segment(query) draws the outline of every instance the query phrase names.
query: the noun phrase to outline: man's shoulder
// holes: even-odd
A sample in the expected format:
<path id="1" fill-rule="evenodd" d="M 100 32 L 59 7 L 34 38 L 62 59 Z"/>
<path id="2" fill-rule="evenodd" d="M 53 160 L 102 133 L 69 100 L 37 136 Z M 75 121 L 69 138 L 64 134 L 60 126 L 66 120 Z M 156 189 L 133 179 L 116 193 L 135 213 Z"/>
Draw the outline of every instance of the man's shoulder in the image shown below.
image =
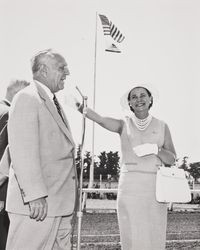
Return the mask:
<path id="1" fill-rule="evenodd" d="M 29 85 L 25 88 L 24 88 L 17 93 L 16 96 L 19 95 L 27 94 L 28 95 L 35 95 L 37 93 L 37 89 L 34 82 L 31 82 L 30 85 Z"/>
<path id="2" fill-rule="evenodd" d="M 34 84 L 35 83 L 31 83 L 30 85 L 25 88 L 21 90 L 14 96 L 13 101 L 14 102 L 19 99 L 28 98 L 36 98 L 38 95 L 37 90 Z"/>
<path id="3" fill-rule="evenodd" d="M 30 84 L 30 85 L 18 92 L 14 97 L 11 105 L 11 109 L 13 109 L 13 107 L 24 105 L 28 107 L 29 105 L 36 104 L 39 102 L 39 96 L 36 87 L 35 88 L 34 84 Z"/>

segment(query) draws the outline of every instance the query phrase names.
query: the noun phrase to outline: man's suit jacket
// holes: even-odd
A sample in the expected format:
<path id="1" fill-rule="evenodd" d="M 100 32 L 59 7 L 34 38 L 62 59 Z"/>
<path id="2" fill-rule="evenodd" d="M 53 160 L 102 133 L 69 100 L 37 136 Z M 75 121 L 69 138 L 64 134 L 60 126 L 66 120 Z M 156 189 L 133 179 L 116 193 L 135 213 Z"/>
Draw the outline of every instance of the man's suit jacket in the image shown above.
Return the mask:
<path id="1" fill-rule="evenodd" d="M 35 82 L 18 93 L 16 95 L 12 102 L 9 115 L 8 130 L 8 138 L 10 150 L 10 154 L 12 163 L 10 168 L 7 200 L 7 204 L 6 208 L 8 212 L 29 215 L 29 209 L 28 202 L 41 197 L 47 197 L 48 207 L 48 216 L 60 216 L 69 215 L 73 213 L 75 205 L 77 188 L 77 179 L 74 156 L 75 146 L 66 117 L 64 115 L 66 126 L 63 122 L 53 102 L 49 97 L 41 86 Z"/>
<path id="2" fill-rule="evenodd" d="M 2 100 L 0 103 L 0 161 L 4 153 L 6 147 L 8 143 L 7 128 L 8 114 L 10 105 L 6 100 Z M 0 186 L 0 200 L 5 202 L 6 200 L 7 186 L 7 182 L 8 181 L 4 182 L 2 186 Z M 1 172 L 0 174 L 1 176 Z M 3 214 L 3 211 L 2 212 Z"/>

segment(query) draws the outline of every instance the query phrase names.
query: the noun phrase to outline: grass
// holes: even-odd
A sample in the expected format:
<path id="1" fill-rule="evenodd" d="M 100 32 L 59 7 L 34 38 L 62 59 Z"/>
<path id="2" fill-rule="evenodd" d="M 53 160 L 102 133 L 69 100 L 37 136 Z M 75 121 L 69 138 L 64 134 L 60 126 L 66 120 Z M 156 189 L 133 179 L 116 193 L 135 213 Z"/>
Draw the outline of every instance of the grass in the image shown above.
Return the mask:
<path id="1" fill-rule="evenodd" d="M 87 200 L 87 206 L 86 213 L 84 213 L 82 219 L 81 242 L 82 244 L 81 249 L 96 250 L 121 250 L 120 244 L 119 229 L 117 220 L 116 207 L 116 201 Z M 176 211 L 169 211 L 168 214 L 167 237 L 166 250 L 174 250 L 178 249 L 185 250 L 200 250 L 200 211 L 198 206 L 191 206 L 186 205 L 181 207 L 179 203 L 179 210 L 178 205 L 174 206 Z M 74 234 L 77 235 L 77 227 Z M 108 211 L 104 209 L 107 207 Z"/>

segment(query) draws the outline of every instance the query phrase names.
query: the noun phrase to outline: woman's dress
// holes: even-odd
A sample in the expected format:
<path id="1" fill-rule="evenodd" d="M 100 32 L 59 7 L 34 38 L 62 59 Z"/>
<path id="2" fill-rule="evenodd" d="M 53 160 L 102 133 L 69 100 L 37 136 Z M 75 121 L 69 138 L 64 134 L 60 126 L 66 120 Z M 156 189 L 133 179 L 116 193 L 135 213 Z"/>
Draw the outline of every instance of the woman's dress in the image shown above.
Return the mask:
<path id="1" fill-rule="evenodd" d="M 156 144 L 160 147 L 162 147 L 164 143 L 165 123 L 153 117 L 149 125 L 145 130 L 141 131 L 137 128 L 131 118 L 127 117 L 126 121 L 123 128 L 121 136 L 122 161 L 118 192 L 118 199 L 117 203 L 118 209 L 118 216 L 122 249 L 125 250 L 165 250 L 167 219 L 167 204 L 157 202 L 155 197 L 156 191 L 156 173 L 158 166 L 162 164 L 160 159 L 155 155 L 152 154 L 147 156 L 139 157 L 134 153 L 133 148 L 134 147 L 141 144 L 148 143 Z"/>

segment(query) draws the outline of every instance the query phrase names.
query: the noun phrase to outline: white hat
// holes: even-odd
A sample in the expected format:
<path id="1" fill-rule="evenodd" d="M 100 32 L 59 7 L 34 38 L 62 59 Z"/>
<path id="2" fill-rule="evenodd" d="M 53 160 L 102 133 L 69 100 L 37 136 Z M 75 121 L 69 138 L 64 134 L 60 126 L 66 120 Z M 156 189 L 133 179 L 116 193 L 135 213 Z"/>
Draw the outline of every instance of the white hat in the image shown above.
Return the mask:
<path id="1" fill-rule="evenodd" d="M 129 106 L 128 100 L 128 96 L 131 90 L 133 90 L 135 88 L 139 87 L 147 89 L 151 94 L 153 98 L 154 102 L 155 104 L 155 102 L 158 98 L 158 92 L 152 85 L 148 84 L 132 84 L 129 89 L 120 99 L 120 104 L 122 108 L 123 111 L 125 112 L 129 111 L 129 113 L 132 113 Z"/>

